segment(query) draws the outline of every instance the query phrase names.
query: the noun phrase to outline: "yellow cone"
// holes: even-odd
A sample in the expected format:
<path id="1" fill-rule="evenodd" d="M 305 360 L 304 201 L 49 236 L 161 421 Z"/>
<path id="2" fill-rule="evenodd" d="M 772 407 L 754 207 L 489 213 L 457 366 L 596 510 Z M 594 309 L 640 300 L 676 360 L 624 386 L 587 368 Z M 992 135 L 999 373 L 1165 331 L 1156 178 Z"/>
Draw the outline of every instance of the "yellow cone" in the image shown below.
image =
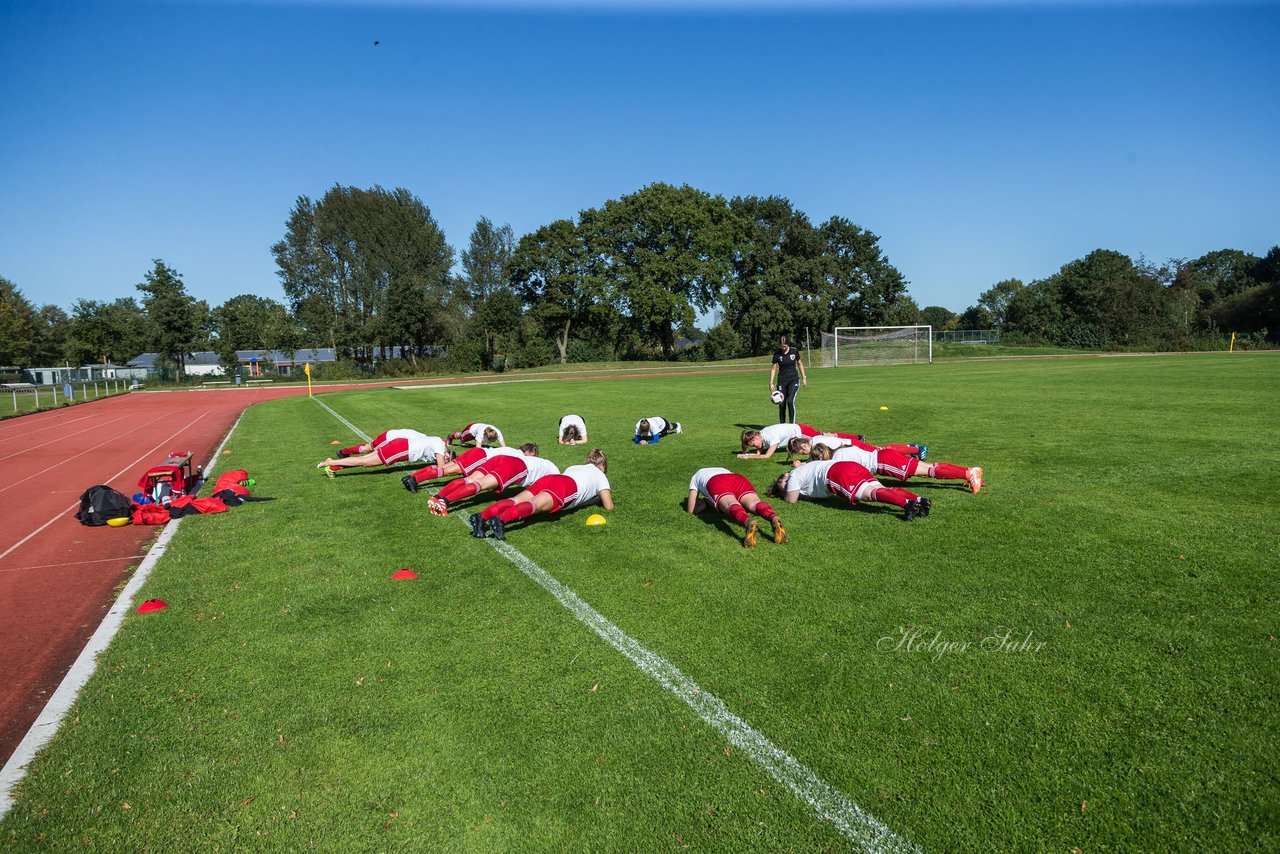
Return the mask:
<path id="1" fill-rule="evenodd" d="M 112 527 L 119 527 L 127 525 L 131 523 L 131 517 L 126 516 L 124 517 L 117 517 L 106 520 L 106 524 Z"/>
<path id="2" fill-rule="evenodd" d="M 886 411 L 890 408 L 887 406 L 883 406 L 883 405 L 878 408 L 882 411 Z"/>
<path id="3" fill-rule="evenodd" d="M 585 521 L 585 525 L 590 526 L 597 526 L 606 524 L 606 518 L 599 514 L 591 514 Z"/>

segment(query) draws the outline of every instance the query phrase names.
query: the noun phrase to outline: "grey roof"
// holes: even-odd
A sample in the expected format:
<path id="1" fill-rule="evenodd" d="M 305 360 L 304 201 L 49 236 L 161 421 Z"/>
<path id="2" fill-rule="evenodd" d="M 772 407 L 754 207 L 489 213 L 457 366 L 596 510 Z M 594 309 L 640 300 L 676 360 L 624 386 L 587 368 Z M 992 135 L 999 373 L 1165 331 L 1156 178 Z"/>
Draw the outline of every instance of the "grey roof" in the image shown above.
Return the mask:
<path id="1" fill-rule="evenodd" d="M 269 361 L 274 364 L 299 364 L 305 362 L 319 363 L 336 361 L 334 348 L 300 348 L 291 354 L 281 350 L 237 350 L 236 354 L 238 361 L 246 364 L 255 359 L 260 362 Z M 187 364 L 204 365 L 218 364 L 220 360 L 216 352 L 210 351 L 200 351 L 188 354 Z M 127 366 L 139 368 L 153 368 L 161 357 L 156 353 L 144 353 L 129 361 Z"/>

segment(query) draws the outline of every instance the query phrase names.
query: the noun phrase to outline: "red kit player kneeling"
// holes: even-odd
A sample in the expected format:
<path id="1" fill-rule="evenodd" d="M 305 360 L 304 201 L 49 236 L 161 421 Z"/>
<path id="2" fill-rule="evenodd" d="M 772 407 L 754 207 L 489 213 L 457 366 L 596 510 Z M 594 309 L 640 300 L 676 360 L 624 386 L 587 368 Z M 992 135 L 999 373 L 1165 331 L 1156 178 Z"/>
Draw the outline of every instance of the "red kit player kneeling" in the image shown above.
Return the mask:
<path id="1" fill-rule="evenodd" d="M 906 521 L 928 516 L 931 508 L 930 499 L 919 496 L 901 487 L 886 487 L 874 478 L 867 468 L 855 462 L 841 461 L 816 461 L 805 463 L 782 475 L 769 487 L 768 494 L 783 497 L 789 503 L 795 503 L 800 497 L 821 498 L 837 495 L 846 498 L 851 506 L 860 501 L 873 501 L 887 503 L 904 508 Z"/>
<path id="2" fill-rule="evenodd" d="M 473 537 L 482 538 L 490 534 L 497 540 L 505 540 L 505 525 L 538 513 L 552 514 L 598 502 L 606 510 L 614 509 L 607 475 L 607 462 L 604 452 L 594 448 L 587 456 L 585 464 L 567 467 L 562 474 L 554 474 L 539 478 L 514 497 L 496 502 L 484 510 L 469 517 Z"/>
<path id="3" fill-rule="evenodd" d="M 768 503 L 760 499 L 750 482 L 744 477 L 721 467 L 700 468 L 690 481 L 686 510 L 690 513 L 699 513 L 709 505 L 744 527 L 743 547 L 754 548 L 757 542 L 757 523 L 748 517 L 748 513 L 755 513 L 771 524 L 774 542 L 781 544 L 789 541 L 780 519 Z"/>

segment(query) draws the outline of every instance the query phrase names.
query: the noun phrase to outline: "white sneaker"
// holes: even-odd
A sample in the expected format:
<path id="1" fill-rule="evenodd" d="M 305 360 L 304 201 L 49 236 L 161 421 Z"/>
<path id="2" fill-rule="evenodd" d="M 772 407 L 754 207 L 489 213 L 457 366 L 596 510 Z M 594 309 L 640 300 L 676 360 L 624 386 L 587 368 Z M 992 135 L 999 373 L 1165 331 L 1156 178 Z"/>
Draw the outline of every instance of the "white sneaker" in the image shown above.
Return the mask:
<path id="1" fill-rule="evenodd" d="M 682 427 L 677 421 L 674 426 L 675 433 L 679 434 L 683 432 Z"/>

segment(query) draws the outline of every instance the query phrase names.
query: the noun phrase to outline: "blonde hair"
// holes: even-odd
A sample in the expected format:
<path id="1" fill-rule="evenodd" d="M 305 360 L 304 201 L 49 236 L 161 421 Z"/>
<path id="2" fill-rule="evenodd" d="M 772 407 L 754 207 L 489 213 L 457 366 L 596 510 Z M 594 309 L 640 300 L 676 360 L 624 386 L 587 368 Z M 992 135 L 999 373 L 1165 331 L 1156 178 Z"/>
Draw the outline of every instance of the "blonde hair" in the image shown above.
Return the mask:
<path id="1" fill-rule="evenodd" d="M 484 442 L 490 443 L 498 441 L 498 433 L 496 429 L 492 427 L 487 427 L 483 432 L 482 438 Z"/>
<path id="2" fill-rule="evenodd" d="M 603 473 L 607 474 L 607 459 L 605 454 L 600 448 L 594 448 L 588 454 L 586 458 L 586 463 L 590 465 L 595 465 L 600 468 Z"/>
<path id="3" fill-rule="evenodd" d="M 830 461 L 833 457 L 833 453 L 830 447 L 824 444 L 814 444 L 811 448 L 809 459 L 813 460 Z"/>

